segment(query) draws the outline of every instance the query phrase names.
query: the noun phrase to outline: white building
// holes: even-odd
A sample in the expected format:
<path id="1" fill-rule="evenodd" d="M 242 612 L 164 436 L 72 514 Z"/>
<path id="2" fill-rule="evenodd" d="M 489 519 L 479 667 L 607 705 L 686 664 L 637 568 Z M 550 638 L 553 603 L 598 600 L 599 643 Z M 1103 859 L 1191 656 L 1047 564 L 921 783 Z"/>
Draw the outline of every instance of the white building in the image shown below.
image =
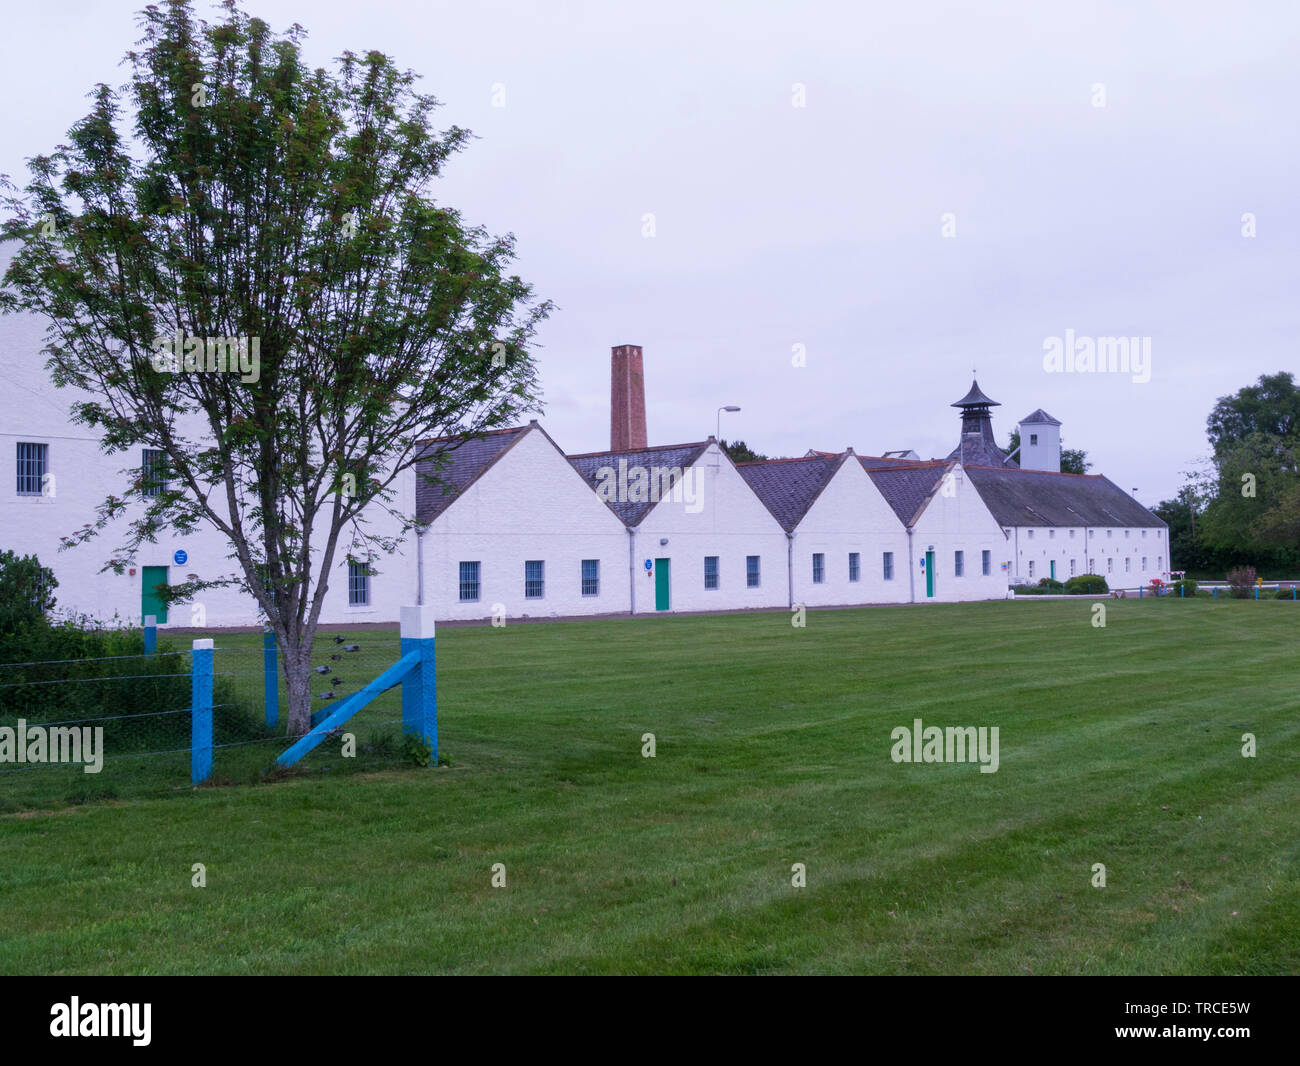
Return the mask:
<path id="1" fill-rule="evenodd" d="M 714 440 L 653 448 L 646 443 L 640 348 L 620 345 L 614 361 L 614 451 L 567 456 L 536 422 L 465 441 L 429 441 L 420 463 L 398 480 L 396 507 L 421 525 L 372 571 L 347 562 L 345 544 L 321 613 L 324 623 L 393 622 L 404 603 L 433 603 L 439 618 L 463 620 L 1002 599 L 1012 584 L 1095 571 L 1115 587 L 1136 588 L 1168 573 L 1169 548 L 1166 525 L 1105 478 L 1059 473 L 1060 423 L 1039 411 L 1021 423 L 1022 457 L 1044 469 L 1021 469 L 993 443 L 989 400 L 975 384 L 962 402 L 962 438 L 948 459 L 923 461 L 904 449 L 880 457 L 812 451 L 802 458 L 735 465 Z M 253 599 L 237 591 L 215 590 L 165 616 L 155 602 L 154 585 L 235 573 L 230 546 L 210 527 L 143 547 L 122 575 L 100 572 L 124 532 L 110 524 L 98 538 L 65 552 L 61 540 L 96 519 L 96 507 L 109 492 L 130 495 L 146 454 L 104 456 L 93 433 L 71 421 L 66 412 L 77 396 L 50 386 L 43 364 L 41 325 L 28 315 L 0 322 L 11 357 L 0 402 L 0 451 L 13 474 L 0 498 L 0 548 L 35 555 L 56 572 L 58 608 L 131 623 L 152 612 L 166 625 L 253 625 L 260 619 Z M 384 533 L 395 533 L 396 519 L 377 513 L 371 520 Z"/>

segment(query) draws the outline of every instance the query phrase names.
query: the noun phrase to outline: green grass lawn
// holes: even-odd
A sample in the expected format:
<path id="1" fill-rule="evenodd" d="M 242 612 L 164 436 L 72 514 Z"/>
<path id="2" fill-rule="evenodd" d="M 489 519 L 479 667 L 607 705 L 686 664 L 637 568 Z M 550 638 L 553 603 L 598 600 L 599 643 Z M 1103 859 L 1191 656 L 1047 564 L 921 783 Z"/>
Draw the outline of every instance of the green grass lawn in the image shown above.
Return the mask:
<path id="1" fill-rule="evenodd" d="M 440 739 L 453 767 L 339 774 L 336 749 L 304 777 L 0 815 L 0 971 L 8 973 L 1133 973 L 1300 973 L 1300 711 L 1296 606 L 1283 601 L 1106 600 L 1107 627 L 1091 625 L 1093 601 L 1008 602 L 812 612 L 800 631 L 782 613 L 442 629 L 438 641 Z M 999 726 L 1001 767 L 892 763 L 890 731 L 919 717 L 928 725 Z M 1258 737 L 1258 758 L 1242 758 L 1242 733 Z M 807 888 L 791 887 L 791 864 L 806 864 Z M 207 888 L 191 888 L 192 863 L 206 865 Z M 641 757 L 644 732 L 656 734 L 657 758 Z M 493 863 L 506 865 L 506 888 L 491 887 Z M 1105 863 L 1107 887 L 1092 887 L 1092 864 Z M 222 637 L 217 645 L 253 647 L 257 637 Z"/>

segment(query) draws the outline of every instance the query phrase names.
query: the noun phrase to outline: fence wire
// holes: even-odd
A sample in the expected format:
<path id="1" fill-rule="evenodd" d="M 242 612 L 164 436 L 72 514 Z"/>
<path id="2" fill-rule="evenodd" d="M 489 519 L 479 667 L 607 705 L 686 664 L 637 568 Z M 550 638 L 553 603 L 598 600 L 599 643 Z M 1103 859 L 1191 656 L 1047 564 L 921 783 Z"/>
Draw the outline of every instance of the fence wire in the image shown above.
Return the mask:
<path id="1" fill-rule="evenodd" d="M 0 754 L 0 812 L 131 797 L 175 794 L 190 791 L 191 695 L 190 653 L 162 639 L 155 654 L 38 662 L 0 663 L 0 729 L 12 730 L 14 750 L 23 739 L 23 753 Z M 402 744 L 400 687 L 380 695 L 290 771 L 279 770 L 273 761 L 288 745 L 289 701 L 279 661 L 274 672 L 279 712 L 273 725 L 267 724 L 263 638 L 255 634 L 217 638 L 213 659 L 213 784 L 247 784 L 302 774 L 375 770 L 409 764 Z M 311 711 L 328 711 L 382 673 L 400 657 L 400 642 L 394 632 L 369 631 L 354 635 L 318 633 L 311 657 Z M 75 754 L 76 761 L 18 761 L 31 752 L 44 759 Z M 351 734 L 352 757 L 344 757 L 344 734 Z M 30 748 L 39 733 L 44 747 Z"/>

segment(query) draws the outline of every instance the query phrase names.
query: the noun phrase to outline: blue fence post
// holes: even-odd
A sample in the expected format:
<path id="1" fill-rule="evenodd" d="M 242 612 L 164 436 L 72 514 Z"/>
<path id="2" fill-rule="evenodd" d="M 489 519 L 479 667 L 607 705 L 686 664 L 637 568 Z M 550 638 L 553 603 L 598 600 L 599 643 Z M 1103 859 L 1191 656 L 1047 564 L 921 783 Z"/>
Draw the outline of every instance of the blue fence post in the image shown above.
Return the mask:
<path id="1" fill-rule="evenodd" d="M 1185 597 L 1185 585 L 1180 583 L 1180 598 Z"/>
<path id="2" fill-rule="evenodd" d="M 213 733 L 212 703 L 213 699 L 213 639 L 195 639 L 192 646 L 191 763 L 192 784 L 197 785 L 210 778 L 212 773 Z"/>
<path id="3" fill-rule="evenodd" d="M 268 628 L 264 632 L 264 694 L 265 722 L 267 730 L 274 730 L 278 724 L 278 683 L 277 660 L 277 640 L 274 631 Z"/>
<path id="4" fill-rule="evenodd" d="M 156 615 L 146 615 L 144 618 L 144 625 L 143 629 L 144 637 L 144 651 L 146 655 L 151 655 L 155 653 L 156 645 Z"/>
<path id="5" fill-rule="evenodd" d="M 401 654 L 404 656 L 412 652 L 419 652 L 421 662 L 402 679 L 402 701 L 403 733 L 419 735 L 432 751 L 432 765 L 436 766 L 438 753 L 437 738 L 435 628 L 432 606 L 402 606 L 400 613 Z"/>
<path id="6" fill-rule="evenodd" d="M 1255 594 L 1254 599 L 1258 601 L 1259 595 L 1259 589 L 1260 587 L 1257 583 L 1255 590 Z"/>
<path id="7" fill-rule="evenodd" d="M 1213 586 L 1213 598 L 1217 599 L 1217 586 Z"/>

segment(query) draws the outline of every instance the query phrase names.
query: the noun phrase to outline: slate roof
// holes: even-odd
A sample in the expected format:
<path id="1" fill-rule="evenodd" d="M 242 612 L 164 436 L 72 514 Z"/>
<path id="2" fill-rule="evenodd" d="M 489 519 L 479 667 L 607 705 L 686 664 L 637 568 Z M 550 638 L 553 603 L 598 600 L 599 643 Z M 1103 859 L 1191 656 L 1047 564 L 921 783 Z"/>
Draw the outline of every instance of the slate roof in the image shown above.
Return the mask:
<path id="1" fill-rule="evenodd" d="M 1108 479 L 1099 475 L 1082 475 L 981 466 L 966 466 L 965 471 L 994 518 L 1003 526 L 1062 526 L 1165 527 L 1165 523 Z"/>
<path id="2" fill-rule="evenodd" d="M 985 435 L 963 433 L 960 442 L 947 457 L 947 461 L 959 461 L 966 465 L 978 465 L 1016 468 L 1019 464 L 1014 460 L 1009 460 L 1006 453 Z"/>
<path id="3" fill-rule="evenodd" d="M 1021 420 L 1020 424 L 1047 424 L 1059 426 L 1063 423 L 1055 419 L 1040 408 L 1036 410 Z"/>
<path id="4" fill-rule="evenodd" d="M 428 523 L 442 513 L 457 497 L 503 455 L 530 427 L 524 426 L 491 431 L 481 438 L 447 437 L 422 442 L 422 450 L 416 464 L 416 511 L 419 522 Z M 435 458 L 440 456 L 445 464 L 440 467 Z M 436 483 L 430 483 L 426 477 L 436 478 Z"/>
<path id="5" fill-rule="evenodd" d="M 691 466 L 708 447 L 709 441 L 695 443 L 654 447 L 633 451 L 616 452 L 610 451 L 566 456 L 570 463 L 594 491 L 599 483 L 598 472 L 602 467 L 613 467 L 617 475 L 620 460 L 625 460 L 628 468 L 641 467 L 680 468 L 684 471 Z M 652 500 L 643 502 L 606 500 L 607 506 L 628 526 L 637 526 L 657 503 Z"/>
<path id="6" fill-rule="evenodd" d="M 1002 406 L 999 402 L 995 401 L 983 394 L 978 385 L 977 381 L 973 380 L 971 388 L 966 396 L 949 406 L 961 408 L 981 406 Z"/>
<path id="7" fill-rule="evenodd" d="M 932 495 L 937 491 L 944 475 L 953 465 L 946 461 L 914 462 L 903 465 L 878 466 L 862 457 L 860 461 L 876 486 L 904 525 L 910 527 Z"/>
<path id="8" fill-rule="evenodd" d="M 844 460 L 844 456 L 817 453 L 800 458 L 753 461 L 737 464 L 737 469 L 769 511 L 787 532 L 792 532 L 807 512 Z"/>

